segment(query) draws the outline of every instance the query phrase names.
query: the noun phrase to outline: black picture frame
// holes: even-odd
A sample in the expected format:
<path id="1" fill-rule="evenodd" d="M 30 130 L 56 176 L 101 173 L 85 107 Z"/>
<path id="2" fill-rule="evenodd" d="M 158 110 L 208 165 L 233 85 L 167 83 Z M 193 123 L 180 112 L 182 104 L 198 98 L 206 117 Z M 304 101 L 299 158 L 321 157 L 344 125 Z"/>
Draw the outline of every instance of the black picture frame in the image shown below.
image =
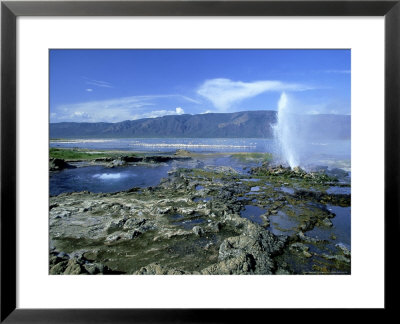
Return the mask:
<path id="1" fill-rule="evenodd" d="M 400 0 L 382 1 L 323 1 L 319 0 L 309 1 L 264 0 L 258 1 L 182 1 L 17 1 L 2 1 L 1 6 L 1 255 L 0 263 L 1 279 L 1 322 L 10 323 L 129 323 L 160 322 L 164 323 L 233 322 L 244 316 L 255 318 L 266 315 L 267 310 L 219 309 L 209 310 L 179 309 L 16 309 L 16 236 L 16 129 L 16 20 L 18 16 L 384 16 L 385 22 L 385 179 L 385 310 L 394 310 L 397 305 L 394 292 L 399 282 L 394 263 L 398 254 L 396 240 L 399 236 L 400 219 L 399 167 L 400 146 L 399 142 L 400 108 Z"/>

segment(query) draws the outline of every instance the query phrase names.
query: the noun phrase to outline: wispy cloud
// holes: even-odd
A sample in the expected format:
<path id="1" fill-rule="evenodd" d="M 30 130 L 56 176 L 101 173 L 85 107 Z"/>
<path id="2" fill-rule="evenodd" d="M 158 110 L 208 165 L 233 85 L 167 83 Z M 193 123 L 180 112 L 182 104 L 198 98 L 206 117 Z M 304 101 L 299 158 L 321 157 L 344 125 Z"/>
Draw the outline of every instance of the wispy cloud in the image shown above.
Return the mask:
<path id="1" fill-rule="evenodd" d="M 322 71 L 322 72 L 330 74 L 350 74 L 351 72 L 351 70 L 326 70 Z"/>
<path id="2" fill-rule="evenodd" d="M 60 105 L 54 108 L 50 114 L 51 122 L 73 121 L 76 122 L 116 122 L 126 120 L 131 120 L 143 118 L 152 118 L 167 115 L 180 115 L 185 113 L 182 107 L 173 106 L 173 103 L 161 103 L 160 99 L 172 98 L 174 103 L 178 101 L 181 102 L 189 101 L 190 98 L 178 95 L 155 95 L 151 96 L 137 96 L 118 98 L 109 100 L 85 102 L 65 105 Z M 161 109 L 159 107 L 169 107 Z"/>
<path id="3" fill-rule="evenodd" d="M 198 100 L 196 100 L 192 98 L 185 96 L 181 96 L 182 98 L 190 102 L 197 104 L 202 104 L 202 102 Z"/>
<path id="4" fill-rule="evenodd" d="M 88 78 L 87 77 L 83 77 L 86 81 L 84 82 L 88 85 L 92 85 L 97 87 L 106 88 L 113 88 L 113 86 L 110 82 L 97 80 Z"/>
<path id="5" fill-rule="evenodd" d="M 312 89 L 311 87 L 299 84 L 280 82 L 282 81 L 264 80 L 251 82 L 233 81 L 229 79 L 221 78 L 206 80 L 197 91 L 197 93 L 211 101 L 216 109 L 220 111 L 227 111 L 232 105 L 245 99 L 253 97 L 268 91 L 303 91 Z"/>

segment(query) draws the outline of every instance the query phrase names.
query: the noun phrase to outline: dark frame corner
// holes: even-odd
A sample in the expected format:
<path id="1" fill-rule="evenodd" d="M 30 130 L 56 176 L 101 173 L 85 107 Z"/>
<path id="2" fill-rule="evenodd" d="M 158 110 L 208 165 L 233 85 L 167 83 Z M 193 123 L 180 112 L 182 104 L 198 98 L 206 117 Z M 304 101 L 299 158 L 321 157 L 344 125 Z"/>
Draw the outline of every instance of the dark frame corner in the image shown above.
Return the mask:
<path id="1" fill-rule="evenodd" d="M 391 240 L 399 236 L 400 220 L 399 184 L 400 148 L 400 112 L 400 0 L 349 0 L 345 1 L 327 0 L 302 1 L 298 0 L 226 1 L 181 1 L 90 1 L 2 1 L 1 6 L 1 225 L 1 236 L 0 269 L 1 273 L 0 322 L 13 323 L 83 323 L 92 322 L 113 323 L 143 322 L 186 323 L 209 322 L 217 323 L 234 322 L 244 316 L 265 315 L 266 310 L 192 310 L 136 310 L 132 309 L 116 310 L 78 310 L 74 309 L 52 310 L 44 309 L 38 310 L 16 309 L 16 277 L 16 17 L 21 16 L 385 16 L 385 190 L 385 310 L 393 310 L 397 305 L 393 297 L 399 282 L 395 269 L 394 260 L 398 254 L 397 245 Z"/>

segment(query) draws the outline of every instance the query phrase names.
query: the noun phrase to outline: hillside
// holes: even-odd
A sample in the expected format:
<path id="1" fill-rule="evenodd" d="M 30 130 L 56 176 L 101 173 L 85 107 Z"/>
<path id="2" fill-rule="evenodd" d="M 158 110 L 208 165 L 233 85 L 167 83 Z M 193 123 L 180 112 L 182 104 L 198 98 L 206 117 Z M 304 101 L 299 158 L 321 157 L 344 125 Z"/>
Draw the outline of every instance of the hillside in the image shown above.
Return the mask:
<path id="1" fill-rule="evenodd" d="M 140 138 L 163 137 L 188 138 L 272 138 L 273 134 L 271 124 L 276 123 L 276 111 L 243 111 L 234 113 L 215 113 L 192 115 L 173 115 L 155 118 L 150 118 L 112 123 L 76 123 L 72 122 L 50 123 L 50 138 L 125 138 L 136 137 Z M 308 137 L 315 137 L 329 139 L 350 139 L 350 116 L 344 115 L 299 115 L 299 125 L 302 130 L 307 129 Z"/>

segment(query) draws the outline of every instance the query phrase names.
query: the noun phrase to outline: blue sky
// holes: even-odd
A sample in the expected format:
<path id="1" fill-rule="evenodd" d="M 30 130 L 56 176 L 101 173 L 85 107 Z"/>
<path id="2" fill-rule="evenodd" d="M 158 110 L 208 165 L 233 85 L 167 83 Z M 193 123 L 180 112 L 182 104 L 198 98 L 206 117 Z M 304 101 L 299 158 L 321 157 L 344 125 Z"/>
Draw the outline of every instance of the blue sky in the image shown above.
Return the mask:
<path id="1" fill-rule="evenodd" d="M 351 57 L 350 50 L 50 50 L 50 122 L 114 122 L 167 115 L 186 114 L 196 114 L 212 112 L 231 112 L 247 110 L 276 110 L 279 99 L 283 91 L 287 94 L 296 113 L 309 114 L 327 113 L 338 114 L 350 114 L 350 103 Z"/>

